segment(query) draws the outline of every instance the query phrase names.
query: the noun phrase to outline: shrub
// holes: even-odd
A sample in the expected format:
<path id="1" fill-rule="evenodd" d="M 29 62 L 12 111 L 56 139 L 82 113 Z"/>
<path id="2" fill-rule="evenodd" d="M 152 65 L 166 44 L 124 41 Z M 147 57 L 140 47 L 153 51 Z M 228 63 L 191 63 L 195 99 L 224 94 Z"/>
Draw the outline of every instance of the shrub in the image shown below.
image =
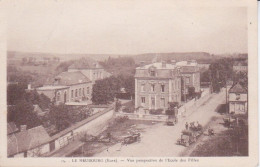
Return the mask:
<path id="1" fill-rule="evenodd" d="M 152 109 L 148 112 L 151 114 L 156 115 L 161 115 L 163 111 L 163 109 L 158 109 L 154 110 L 156 109 Z"/>

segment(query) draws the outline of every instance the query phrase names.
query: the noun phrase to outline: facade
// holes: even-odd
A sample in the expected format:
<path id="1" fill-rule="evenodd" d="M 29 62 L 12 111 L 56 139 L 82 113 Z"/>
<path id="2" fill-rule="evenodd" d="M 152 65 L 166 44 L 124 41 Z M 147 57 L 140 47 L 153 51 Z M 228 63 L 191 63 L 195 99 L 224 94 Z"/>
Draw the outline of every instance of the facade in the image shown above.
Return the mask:
<path id="1" fill-rule="evenodd" d="M 164 62 L 159 63 L 155 63 L 136 68 L 135 79 L 135 109 L 141 108 L 146 111 L 153 109 L 162 109 L 164 110 L 168 108 L 168 102 L 178 102 L 180 105 L 181 99 L 181 84 L 180 69 L 171 64 L 167 64 Z"/>
<path id="2" fill-rule="evenodd" d="M 229 103 L 229 113 L 233 113 L 240 114 L 246 113 L 248 109 L 247 110 L 248 104 L 248 100 L 247 89 L 243 87 L 240 83 L 237 83 L 230 88 L 228 97 Z"/>
<path id="3" fill-rule="evenodd" d="M 194 87 L 196 93 L 200 92 L 200 69 L 196 61 L 194 60 L 190 60 L 192 61 L 181 61 L 176 63 L 176 67 L 179 67 L 181 69 L 182 83 L 182 95 L 187 95 L 188 93 L 188 88 L 190 87 Z"/>
<path id="4" fill-rule="evenodd" d="M 240 62 L 235 62 L 233 66 L 233 71 L 236 72 L 243 72 L 243 73 L 248 71 L 247 61 L 246 63 L 246 61 L 242 61 Z"/>
<path id="5" fill-rule="evenodd" d="M 111 74 L 105 71 L 103 67 L 98 64 L 98 63 L 93 61 L 89 62 L 80 61 L 78 62 L 73 64 L 68 68 L 68 72 L 75 72 L 79 71 L 81 72 L 88 78 L 93 82 L 97 81 L 95 80 L 103 79 L 110 76 Z"/>
<path id="6" fill-rule="evenodd" d="M 83 74 L 79 71 L 75 71 L 77 72 L 63 72 L 53 78 L 49 81 L 50 85 L 41 87 L 36 89 L 38 93 L 42 93 L 44 94 L 52 100 L 55 100 L 56 104 L 62 103 L 73 102 L 78 102 L 85 101 L 89 103 L 91 103 L 92 86 L 92 82 Z"/>

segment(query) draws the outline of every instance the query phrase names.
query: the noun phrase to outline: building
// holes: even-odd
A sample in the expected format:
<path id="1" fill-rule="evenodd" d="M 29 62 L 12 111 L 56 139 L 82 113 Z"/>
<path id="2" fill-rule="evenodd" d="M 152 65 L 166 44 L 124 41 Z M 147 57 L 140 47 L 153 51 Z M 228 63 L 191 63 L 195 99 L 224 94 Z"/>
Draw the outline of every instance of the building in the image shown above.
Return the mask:
<path id="1" fill-rule="evenodd" d="M 229 107 L 229 113 L 234 113 L 238 114 L 245 113 L 247 112 L 248 102 L 247 88 L 243 87 L 239 82 L 235 84 L 229 89 L 228 99 Z"/>
<path id="2" fill-rule="evenodd" d="M 234 63 L 233 66 L 233 71 L 236 72 L 247 72 L 248 70 L 248 66 L 246 61 L 238 61 Z"/>
<path id="3" fill-rule="evenodd" d="M 180 69 L 175 66 L 171 64 L 168 64 L 164 62 L 157 63 L 153 63 L 136 68 L 135 79 L 135 108 L 139 110 L 147 111 L 153 109 L 162 109 L 164 110 L 168 108 L 168 102 L 176 102 L 181 103 L 181 84 Z"/>
<path id="4" fill-rule="evenodd" d="M 184 99 L 188 93 L 188 91 L 189 87 L 193 87 L 195 88 L 195 92 L 198 93 L 201 91 L 200 86 L 200 69 L 197 62 L 194 60 L 190 60 L 192 61 L 181 61 L 176 63 L 175 65 L 181 69 L 182 83 L 182 95 L 184 95 Z"/>
<path id="5" fill-rule="evenodd" d="M 55 100 L 56 104 L 62 103 L 73 102 L 79 102 L 84 101 L 88 103 L 91 103 L 92 86 L 92 83 L 89 78 L 86 77 L 83 73 L 79 71 L 74 71 L 76 72 L 63 72 L 59 74 L 55 77 L 48 80 L 48 85 L 42 87 L 36 88 L 37 92 L 40 94 L 42 93 L 48 97 L 52 100 Z"/>
<path id="6" fill-rule="evenodd" d="M 68 68 L 68 72 L 74 72 L 79 71 L 81 72 L 93 82 L 97 81 L 95 80 L 103 79 L 110 76 L 111 74 L 105 71 L 103 67 L 98 63 L 97 62 L 92 60 L 88 60 L 82 59 L 82 61 L 78 61 L 70 66 Z"/>
<path id="7" fill-rule="evenodd" d="M 8 157 L 37 157 L 45 153 L 49 152 L 49 144 L 47 143 L 50 139 L 50 137 L 43 127 L 42 126 L 38 126 L 27 130 L 22 128 L 20 132 L 15 133 L 8 135 L 8 147 L 7 151 Z"/>
<path id="8" fill-rule="evenodd" d="M 7 134 L 10 135 L 19 131 L 19 130 L 14 122 L 8 122 L 7 127 Z"/>

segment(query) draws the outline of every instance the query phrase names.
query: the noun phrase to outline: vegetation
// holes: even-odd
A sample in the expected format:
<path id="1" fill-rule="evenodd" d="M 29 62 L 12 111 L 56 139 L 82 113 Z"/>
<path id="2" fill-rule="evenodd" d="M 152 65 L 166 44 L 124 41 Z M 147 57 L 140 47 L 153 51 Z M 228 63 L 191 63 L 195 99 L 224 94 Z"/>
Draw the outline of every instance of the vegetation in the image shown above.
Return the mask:
<path id="1" fill-rule="evenodd" d="M 156 109 L 153 109 L 149 110 L 149 113 L 153 115 L 161 115 L 163 111 L 163 109 L 158 109 L 154 110 Z"/>
<path id="2" fill-rule="evenodd" d="M 41 123 L 37 116 L 33 111 L 34 111 L 34 106 L 32 105 L 38 105 L 42 109 L 46 109 L 48 108 L 50 103 L 50 99 L 44 95 L 43 94 L 39 94 L 35 91 L 29 91 L 27 92 L 25 91 L 26 85 L 18 83 L 19 84 L 12 84 L 8 85 L 7 90 L 7 104 L 9 105 L 8 110 L 8 122 L 13 122 L 18 126 L 23 125 L 27 125 L 28 128 L 31 128 L 40 125 Z"/>
<path id="3" fill-rule="evenodd" d="M 36 114 L 36 113 L 33 112 L 33 108 L 34 110 L 32 103 L 29 102 L 24 99 L 19 99 L 21 100 L 16 101 L 16 105 L 9 107 L 8 106 L 8 110 L 7 121 L 9 122 L 13 122 L 18 126 L 23 125 L 27 125 L 27 128 L 32 128 L 41 125 L 41 121 L 38 118 Z"/>
<path id="4" fill-rule="evenodd" d="M 175 108 L 177 107 L 178 108 L 179 107 L 179 103 L 177 102 L 170 102 L 169 105 L 168 109 L 166 111 L 166 115 L 175 115 L 176 114 L 175 111 L 176 111 Z"/>
<path id="5" fill-rule="evenodd" d="M 130 57 L 123 57 L 113 58 L 109 57 L 107 60 L 99 62 L 104 68 L 107 71 L 111 73 L 116 76 L 121 75 L 134 75 L 135 73 L 135 68 L 136 68 L 134 59 Z"/>
<path id="6" fill-rule="evenodd" d="M 134 77 L 132 76 L 125 76 L 121 75 L 119 76 L 111 76 L 111 77 L 96 81 L 94 85 L 93 86 L 92 96 L 92 100 L 94 104 L 107 104 L 110 102 L 114 101 L 115 96 L 116 98 L 116 93 L 118 93 L 119 92 L 121 88 L 125 88 L 126 92 L 132 94 L 130 95 L 134 94 L 134 88 L 135 90 L 134 83 Z"/>
<path id="7" fill-rule="evenodd" d="M 201 82 L 210 82 L 212 83 L 212 87 L 214 92 L 219 92 L 221 88 L 226 86 L 226 83 L 228 80 L 236 82 L 240 81 L 243 85 L 247 87 L 248 81 L 247 73 L 243 73 L 239 72 L 240 73 L 235 73 L 233 70 L 233 65 L 235 61 L 245 60 L 240 58 L 239 59 L 229 58 L 222 58 L 210 64 L 209 69 L 201 74 Z"/>

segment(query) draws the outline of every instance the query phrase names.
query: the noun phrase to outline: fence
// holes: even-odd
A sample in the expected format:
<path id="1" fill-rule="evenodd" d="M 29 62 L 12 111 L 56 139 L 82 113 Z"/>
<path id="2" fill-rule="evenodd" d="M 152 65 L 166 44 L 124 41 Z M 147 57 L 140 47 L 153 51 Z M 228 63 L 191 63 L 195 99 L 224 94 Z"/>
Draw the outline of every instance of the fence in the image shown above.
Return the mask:
<path id="1" fill-rule="evenodd" d="M 139 120 L 144 120 L 159 121 L 166 121 L 168 117 L 167 115 L 158 115 L 144 114 L 128 113 L 116 113 L 116 116 L 126 116 L 130 119 Z"/>

